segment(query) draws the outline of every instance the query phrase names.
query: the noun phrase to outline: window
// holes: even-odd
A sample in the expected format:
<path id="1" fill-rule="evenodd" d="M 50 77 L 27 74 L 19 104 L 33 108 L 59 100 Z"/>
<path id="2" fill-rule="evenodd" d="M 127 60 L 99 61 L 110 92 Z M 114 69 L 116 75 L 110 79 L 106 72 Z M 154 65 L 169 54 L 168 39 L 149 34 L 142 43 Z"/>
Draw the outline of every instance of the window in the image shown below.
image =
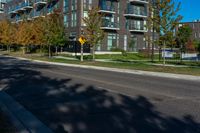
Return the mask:
<path id="1" fill-rule="evenodd" d="M 77 10 L 77 0 L 72 0 L 72 4 L 71 8 L 72 12 L 73 10 Z"/>
<path id="2" fill-rule="evenodd" d="M 107 40 L 107 50 L 111 50 L 112 48 L 116 48 L 117 46 L 117 42 L 119 37 L 118 36 L 120 35 L 116 34 L 112 33 L 114 34 L 110 33 L 108 33 Z"/>
<path id="3" fill-rule="evenodd" d="M 71 15 L 71 27 L 76 27 L 77 25 L 77 15 L 76 11 L 73 11 Z"/>
<path id="4" fill-rule="evenodd" d="M 68 15 L 64 15 L 64 25 L 67 27 L 69 27 Z"/>
<path id="5" fill-rule="evenodd" d="M 64 2 L 63 7 L 64 5 L 63 9 L 64 13 L 68 13 L 69 11 L 69 0 L 64 0 Z"/>

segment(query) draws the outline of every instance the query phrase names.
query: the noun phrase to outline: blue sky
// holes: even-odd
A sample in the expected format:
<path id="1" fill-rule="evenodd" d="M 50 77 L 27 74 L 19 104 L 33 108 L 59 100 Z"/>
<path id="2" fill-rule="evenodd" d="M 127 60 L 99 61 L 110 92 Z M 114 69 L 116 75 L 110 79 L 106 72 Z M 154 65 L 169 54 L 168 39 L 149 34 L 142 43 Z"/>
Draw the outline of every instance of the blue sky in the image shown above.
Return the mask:
<path id="1" fill-rule="evenodd" d="M 196 19 L 200 19 L 200 0 L 174 0 L 177 1 L 181 1 L 181 9 L 179 13 L 180 14 L 184 17 L 183 18 L 182 22 L 188 22 L 192 21 Z"/>

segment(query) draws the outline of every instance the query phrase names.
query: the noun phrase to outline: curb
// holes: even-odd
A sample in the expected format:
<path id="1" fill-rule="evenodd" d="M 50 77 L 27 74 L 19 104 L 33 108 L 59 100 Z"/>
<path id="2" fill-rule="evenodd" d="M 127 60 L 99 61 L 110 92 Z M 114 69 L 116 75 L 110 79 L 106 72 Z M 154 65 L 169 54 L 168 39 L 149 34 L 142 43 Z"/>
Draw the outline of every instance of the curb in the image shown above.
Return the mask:
<path id="1" fill-rule="evenodd" d="M 44 61 L 30 59 L 19 57 L 6 56 L 4 57 L 8 57 L 15 58 L 21 60 L 25 60 L 34 62 L 39 63 L 43 63 L 53 65 L 65 66 L 70 67 L 83 68 L 88 69 L 99 70 L 115 72 L 131 74 L 142 75 L 150 76 L 154 76 L 158 77 L 167 78 L 180 79 L 185 80 L 200 81 L 200 76 L 196 76 L 180 74 L 167 73 L 161 72 L 156 72 L 146 71 L 138 70 L 122 69 L 116 68 L 102 67 L 96 66 L 82 65 L 72 64 L 60 63 Z"/>
<path id="2" fill-rule="evenodd" d="M 53 133 L 50 129 L 35 117 L 32 113 L 27 110 L 21 105 L 14 100 L 13 98 L 3 91 L 0 91 L 0 107 L 5 114 L 10 118 L 11 122 L 16 128 L 20 133 Z"/>

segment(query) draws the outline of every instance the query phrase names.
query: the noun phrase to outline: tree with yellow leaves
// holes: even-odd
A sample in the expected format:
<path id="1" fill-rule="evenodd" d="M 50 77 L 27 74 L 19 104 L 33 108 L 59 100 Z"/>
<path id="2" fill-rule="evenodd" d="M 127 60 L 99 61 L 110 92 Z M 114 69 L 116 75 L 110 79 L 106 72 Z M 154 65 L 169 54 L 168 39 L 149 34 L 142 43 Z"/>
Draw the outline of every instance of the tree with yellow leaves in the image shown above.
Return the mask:
<path id="1" fill-rule="evenodd" d="M 10 47 L 13 43 L 14 45 L 16 41 L 15 32 L 16 34 L 16 25 L 12 23 L 8 20 L 4 20 L 0 22 L 0 41 L 2 44 L 7 46 L 7 51 L 10 52 Z"/>
<path id="2" fill-rule="evenodd" d="M 35 44 L 36 40 L 34 39 L 36 38 L 34 32 L 34 26 L 33 22 L 29 21 L 23 21 L 19 23 L 18 22 L 17 29 L 18 29 L 16 35 L 16 39 L 17 37 L 16 42 L 18 44 L 23 45 L 23 54 L 25 54 L 28 50 L 28 46 L 31 44 Z"/>

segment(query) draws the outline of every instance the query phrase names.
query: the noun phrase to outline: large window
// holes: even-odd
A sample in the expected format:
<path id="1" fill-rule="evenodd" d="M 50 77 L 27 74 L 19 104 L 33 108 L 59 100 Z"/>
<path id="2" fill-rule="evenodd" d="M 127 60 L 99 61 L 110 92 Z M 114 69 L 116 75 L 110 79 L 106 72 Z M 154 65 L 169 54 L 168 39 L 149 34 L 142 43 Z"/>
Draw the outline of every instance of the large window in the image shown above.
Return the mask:
<path id="1" fill-rule="evenodd" d="M 68 13 L 69 11 L 69 0 L 64 0 L 63 7 L 63 9 L 64 13 Z"/>
<path id="2" fill-rule="evenodd" d="M 112 33 L 108 33 L 107 40 L 107 50 L 111 50 L 113 48 L 117 48 L 119 39 L 119 34 Z"/>
<path id="3" fill-rule="evenodd" d="M 65 27 L 69 27 L 69 22 L 68 15 L 64 15 L 64 23 Z"/>
<path id="4" fill-rule="evenodd" d="M 72 4 L 71 8 L 72 12 L 73 10 L 77 10 L 77 0 L 72 0 Z"/>
<path id="5" fill-rule="evenodd" d="M 72 0 L 71 11 L 72 9 L 71 18 L 71 27 L 76 27 L 77 25 L 77 0 Z"/>
<path id="6" fill-rule="evenodd" d="M 76 27 L 77 25 L 77 15 L 76 11 L 72 11 L 71 18 L 71 27 Z"/>

